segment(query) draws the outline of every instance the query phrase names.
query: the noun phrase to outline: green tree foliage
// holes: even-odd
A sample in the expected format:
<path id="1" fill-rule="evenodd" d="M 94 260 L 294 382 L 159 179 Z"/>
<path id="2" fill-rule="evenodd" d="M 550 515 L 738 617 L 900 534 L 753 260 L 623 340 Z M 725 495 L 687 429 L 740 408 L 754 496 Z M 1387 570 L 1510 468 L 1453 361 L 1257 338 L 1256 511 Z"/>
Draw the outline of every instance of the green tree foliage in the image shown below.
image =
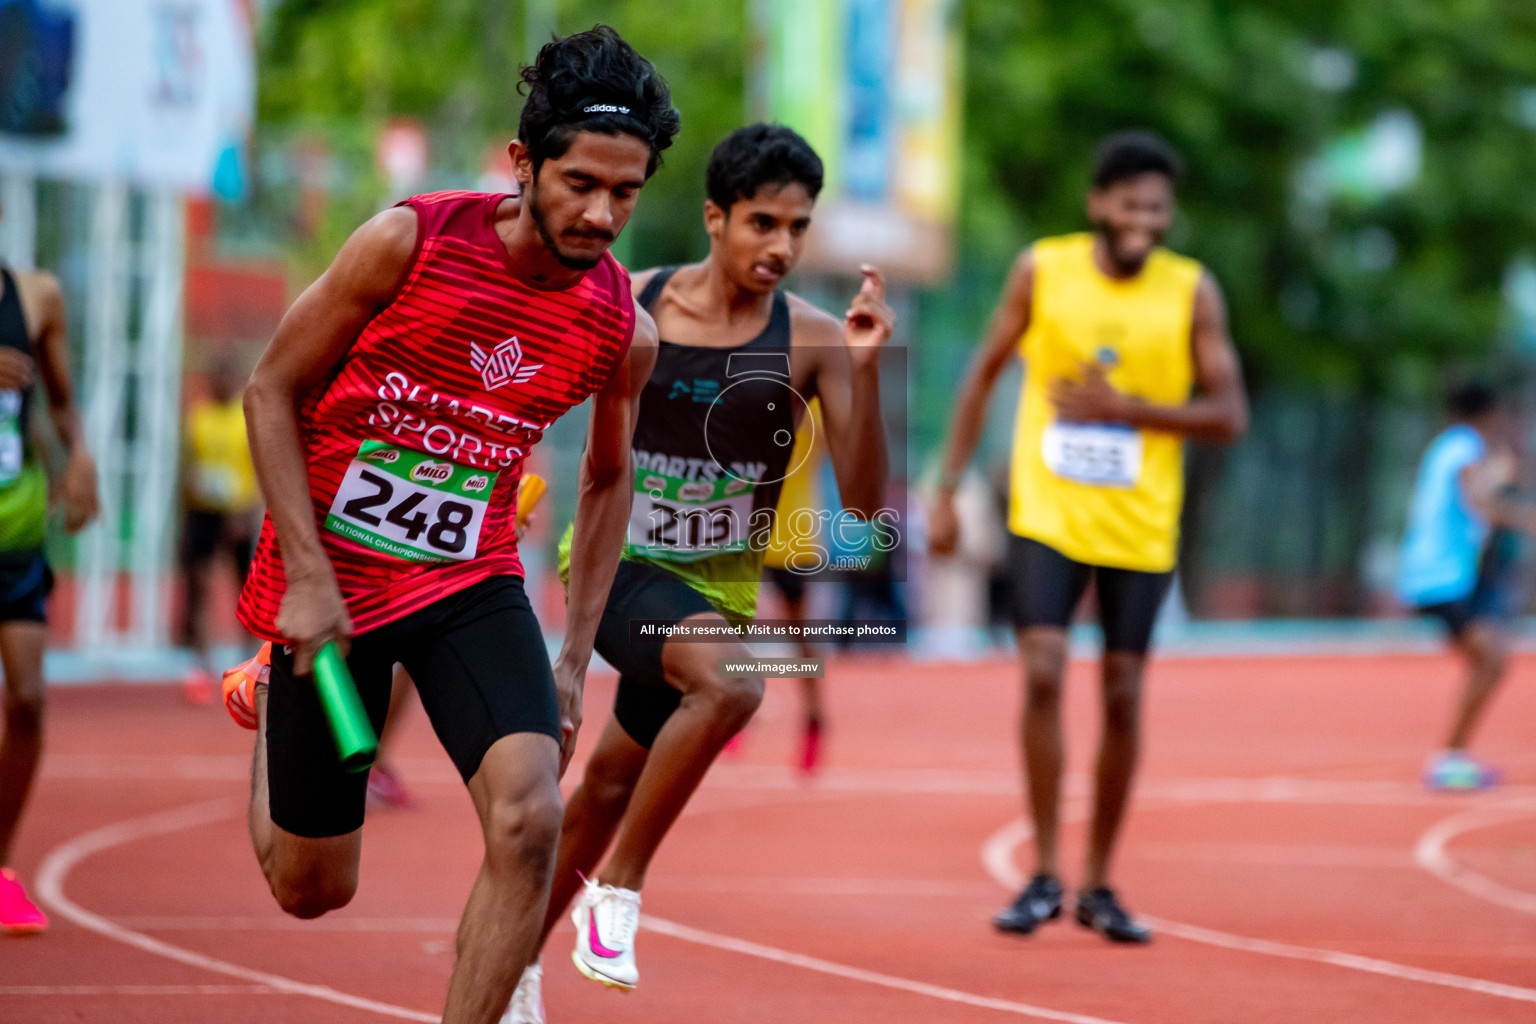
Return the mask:
<path id="1" fill-rule="evenodd" d="M 1536 13 L 1529 3 L 1452 0 L 1376 0 L 1372 2 L 1147 0 L 1012 0 L 968 3 L 967 151 L 970 191 L 965 234 L 976 253 L 996 261 L 1019 239 L 1078 227 L 1094 143 L 1106 132 L 1132 126 L 1154 128 L 1181 148 L 1190 167 L 1180 198 L 1185 216 L 1173 242 L 1208 263 L 1226 288 L 1239 341 L 1255 378 L 1376 392 L 1402 367 L 1479 357 L 1497 336 L 1501 280 L 1511 259 L 1534 235 L 1536 207 L 1527 199 L 1536 164 Z M 1424 141 L 1422 173 L 1406 189 L 1376 197 L 1301 188 L 1313 158 L 1388 111 L 1405 111 L 1421 127 Z"/>
<path id="2" fill-rule="evenodd" d="M 417 117 L 429 133 L 432 165 L 426 188 L 472 187 L 489 150 L 514 138 L 522 100 L 518 90 L 520 65 L 531 50 L 524 36 L 523 4 L 498 0 L 351 0 L 343 5 L 314 0 L 286 0 L 267 11 L 260 38 L 258 149 L 267 153 L 264 199 L 277 210 L 292 210 L 297 187 L 296 154 L 306 144 L 321 140 L 330 154 L 327 216 L 313 243 L 300 249 L 303 272 L 317 272 L 352 228 L 390 197 L 375 167 L 374 141 L 389 117 Z M 683 16 L 676 5 L 630 0 L 561 3 L 558 26 L 562 33 L 609 22 L 664 72 L 683 117 L 684 132 L 666 155 L 664 168 L 646 190 L 635 219 L 621 244 L 640 265 L 696 255 L 702 240 L 701 215 L 703 170 L 713 143 L 743 120 L 745 10 L 735 5 L 694 4 L 698 16 Z"/>

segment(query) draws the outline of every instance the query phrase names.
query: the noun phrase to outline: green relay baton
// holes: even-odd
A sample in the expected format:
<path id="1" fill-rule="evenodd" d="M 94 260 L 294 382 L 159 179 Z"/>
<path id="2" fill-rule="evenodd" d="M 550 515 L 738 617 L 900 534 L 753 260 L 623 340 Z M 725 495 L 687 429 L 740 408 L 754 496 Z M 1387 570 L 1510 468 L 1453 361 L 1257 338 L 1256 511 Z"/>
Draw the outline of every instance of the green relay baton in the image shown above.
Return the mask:
<path id="1" fill-rule="evenodd" d="M 328 642 L 314 655 L 313 678 L 334 739 L 342 766 L 349 772 L 365 771 L 373 764 L 377 751 L 378 741 L 345 660 L 334 642 Z"/>

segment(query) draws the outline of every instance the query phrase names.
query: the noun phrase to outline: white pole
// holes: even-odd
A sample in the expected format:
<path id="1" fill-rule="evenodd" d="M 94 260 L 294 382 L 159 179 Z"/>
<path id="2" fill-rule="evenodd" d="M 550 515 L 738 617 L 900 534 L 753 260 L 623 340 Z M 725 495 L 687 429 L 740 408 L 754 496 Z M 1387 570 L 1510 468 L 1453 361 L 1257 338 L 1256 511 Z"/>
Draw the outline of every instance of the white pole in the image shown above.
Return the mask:
<path id="1" fill-rule="evenodd" d="M 110 180 L 96 187 L 91 221 L 90 284 L 87 299 L 85 366 L 82 409 L 87 443 L 97 458 L 102 516 L 82 534 L 78 548 L 77 645 L 88 652 L 105 653 L 113 641 L 125 463 L 122 433 L 126 377 L 126 292 L 129 285 L 127 225 L 128 189 L 122 181 Z"/>
<path id="2" fill-rule="evenodd" d="M 36 180 L 31 176 L 18 173 L 7 173 L 0 177 L 0 204 L 4 211 L 0 215 L 0 262 L 18 270 L 32 270 L 36 264 Z"/>
<path id="3" fill-rule="evenodd" d="M 158 648 L 168 640 L 167 591 L 162 587 L 173 530 L 179 448 L 179 415 L 182 350 L 181 317 L 185 244 L 184 204 L 179 194 L 161 188 L 150 195 L 144 255 L 146 312 L 137 351 L 138 406 L 137 429 L 133 452 L 133 539 L 131 553 L 133 604 L 131 630 L 133 647 Z"/>

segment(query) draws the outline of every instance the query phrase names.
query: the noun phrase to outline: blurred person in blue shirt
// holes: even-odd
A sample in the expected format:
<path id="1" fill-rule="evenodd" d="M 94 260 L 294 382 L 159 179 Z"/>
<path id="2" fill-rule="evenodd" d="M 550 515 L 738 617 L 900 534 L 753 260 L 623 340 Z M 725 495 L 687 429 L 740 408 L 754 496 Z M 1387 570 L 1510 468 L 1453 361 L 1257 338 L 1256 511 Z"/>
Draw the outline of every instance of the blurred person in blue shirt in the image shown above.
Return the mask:
<path id="1" fill-rule="evenodd" d="M 1510 500 L 1516 459 L 1504 443 L 1502 418 L 1494 391 L 1485 384 L 1460 385 L 1447 398 L 1452 423 L 1432 441 L 1421 460 L 1409 509 L 1408 524 L 1400 554 L 1397 590 L 1400 598 L 1419 613 L 1443 621 L 1457 649 L 1467 660 L 1469 673 L 1445 747 L 1430 756 L 1423 779 L 1430 789 L 1472 790 L 1495 786 L 1499 773 L 1467 753 L 1473 732 L 1506 670 L 1508 622 L 1517 597 L 1512 576 L 1517 532 L 1536 533 L 1536 509 Z"/>

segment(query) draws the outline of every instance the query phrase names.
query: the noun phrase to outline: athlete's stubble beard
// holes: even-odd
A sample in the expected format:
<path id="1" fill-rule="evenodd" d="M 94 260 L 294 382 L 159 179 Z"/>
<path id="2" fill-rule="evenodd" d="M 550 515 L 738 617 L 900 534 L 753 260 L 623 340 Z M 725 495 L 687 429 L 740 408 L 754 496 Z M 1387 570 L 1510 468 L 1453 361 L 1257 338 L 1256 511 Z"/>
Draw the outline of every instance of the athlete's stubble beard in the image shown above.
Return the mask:
<path id="1" fill-rule="evenodd" d="M 1162 234 L 1156 234 L 1153 239 L 1153 245 L 1143 252 L 1128 256 L 1123 253 L 1117 244 L 1117 236 L 1106 220 L 1100 219 L 1091 223 L 1093 230 L 1103 243 L 1103 248 L 1118 276 L 1131 277 L 1140 273 L 1151 254 L 1153 248 L 1162 243 Z"/>
<path id="2" fill-rule="evenodd" d="M 527 194 L 528 212 L 541 239 L 558 262 L 567 269 L 583 271 L 591 270 L 601 262 L 602 254 L 592 258 L 571 256 L 564 252 L 548 228 L 545 214 L 540 205 L 536 176 L 534 181 L 530 183 Z M 606 241 L 604 251 L 615 239 L 615 235 L 601 235 Z M 596 234 L 588 237 L 601 237 Z"/>

